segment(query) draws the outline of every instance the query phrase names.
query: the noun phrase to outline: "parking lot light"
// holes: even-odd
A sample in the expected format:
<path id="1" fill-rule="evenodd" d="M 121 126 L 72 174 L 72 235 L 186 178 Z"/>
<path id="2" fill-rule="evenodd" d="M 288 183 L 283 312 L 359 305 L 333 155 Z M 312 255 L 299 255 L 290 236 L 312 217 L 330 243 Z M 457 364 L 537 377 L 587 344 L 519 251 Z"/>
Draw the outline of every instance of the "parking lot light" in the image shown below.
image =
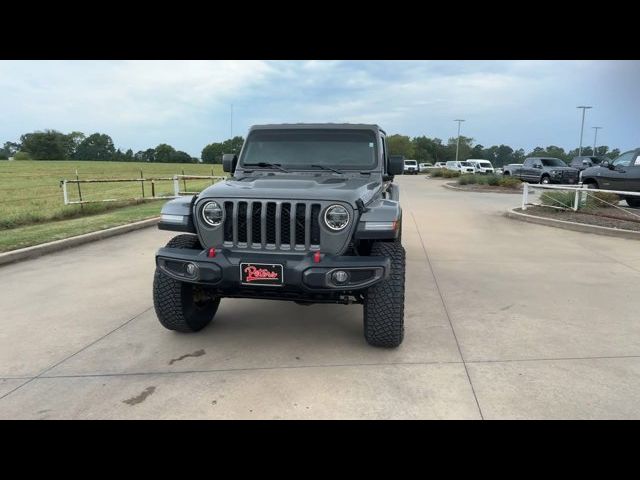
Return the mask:
<path id="1" fill-rule="evenodd" d="M 582 115 L 582 121 L 580 139 L 579 152 L 578 156 L 582 156 L 582 150 L 583 134 L 585 115 L 586 109 L 590 109 L 593 107 L 591 106 L 578 106 L 577 108 L 583 110 Z"/>

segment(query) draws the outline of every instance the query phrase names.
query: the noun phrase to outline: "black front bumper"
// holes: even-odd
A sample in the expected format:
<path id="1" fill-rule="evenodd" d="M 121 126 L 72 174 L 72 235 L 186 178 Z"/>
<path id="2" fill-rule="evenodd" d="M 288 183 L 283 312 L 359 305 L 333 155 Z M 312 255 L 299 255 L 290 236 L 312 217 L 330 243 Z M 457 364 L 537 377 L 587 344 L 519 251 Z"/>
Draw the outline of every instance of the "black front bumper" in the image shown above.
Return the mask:
<path id="1" fill-rule="evenodd" d="M 181 281 L 210 286 L 224 294 L 235 295 L 243 292 L 300 293 L 344 293 L 365 289 L 387 278 L 390 271 L 390 261 L 389 257 L 339 256 L 321 254 L 319 263 L 314 262 L 314 252 L 291 254 L 233 251 L 229 249 L 216 250 L 215 257 L 208 257 L 207 251 L 173 248 L 161 248 L 156 255 L 156 265 L 164 274 Z M 241 280 L 240 263 L 279 264 L 283 267 L 283 285 L 242 285 Z M 348 281 L 338 285 L 332 279 L 332 273 L 336 270 L 348 271 Z M 189 263 L 196 265 L 195 272 L 192 276 L 186 272 Z"/>

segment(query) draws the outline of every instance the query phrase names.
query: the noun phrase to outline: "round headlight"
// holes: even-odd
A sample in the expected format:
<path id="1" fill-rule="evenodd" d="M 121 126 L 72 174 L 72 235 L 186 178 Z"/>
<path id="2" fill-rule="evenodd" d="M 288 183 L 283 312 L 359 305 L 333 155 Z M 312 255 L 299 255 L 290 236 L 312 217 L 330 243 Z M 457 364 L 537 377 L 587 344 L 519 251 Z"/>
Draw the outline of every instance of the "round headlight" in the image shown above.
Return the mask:
<path id="1" fill-rule="evenodd" d="M 345 228 L 349 224 L 350 216 L 348 210 L 344 207 L 340 205 L 332 205 L 326 209 L 324 216 L 324 221 L 328 228 L 335 231 L 339 231 Z"/>
<path id="2" fill-rule="evenodd" d="M 216 227 L 222 223 L 224 216 L 224 212 L 221 205 L 215 201 L 211 201 L 206 203 L 202 209 L 202 215 L 203 219 L 208 225 Z"/>

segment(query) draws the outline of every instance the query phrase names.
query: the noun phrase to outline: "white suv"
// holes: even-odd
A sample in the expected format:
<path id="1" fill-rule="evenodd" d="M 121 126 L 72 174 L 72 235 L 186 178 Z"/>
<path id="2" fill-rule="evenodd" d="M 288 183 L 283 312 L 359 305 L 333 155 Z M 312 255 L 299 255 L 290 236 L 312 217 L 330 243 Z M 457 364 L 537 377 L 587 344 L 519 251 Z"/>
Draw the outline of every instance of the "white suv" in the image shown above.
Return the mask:
<path id="1" fill-rule="evenodd" d="M 405 175 L 410 174 L 418 174 L 419 170 L 419 168 L 416 160 L 405 159 L 404 162 L 404 173 Z"/>
<path id="2" fill-rule="evenodd" d="M 446 168 L 449 170 L 457 171 L 463 174 L 469 173 L 471 174 L 475 173 L 475 167 L 471 163 L 463 161 L 447 161 L 446 164 Z"/>

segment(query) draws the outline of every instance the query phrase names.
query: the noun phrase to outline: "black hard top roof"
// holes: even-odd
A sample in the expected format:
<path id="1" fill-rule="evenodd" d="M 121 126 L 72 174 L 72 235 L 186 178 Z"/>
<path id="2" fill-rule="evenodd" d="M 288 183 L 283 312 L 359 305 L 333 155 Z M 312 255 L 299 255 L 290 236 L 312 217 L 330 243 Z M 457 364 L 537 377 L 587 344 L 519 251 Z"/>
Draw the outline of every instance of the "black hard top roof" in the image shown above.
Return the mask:
<path id="1" fill-rule="evenodd" d="M 258 130 L 294 129 L 341 129 L 364 130 L 368 130 L 379 131 L 386 135 L 386 132 L 376 124 L 363 124 L 341 123 L 293 123 L 289 124 L 272 124 L 254 125 L 250 127 L 249 131 Z"/>

